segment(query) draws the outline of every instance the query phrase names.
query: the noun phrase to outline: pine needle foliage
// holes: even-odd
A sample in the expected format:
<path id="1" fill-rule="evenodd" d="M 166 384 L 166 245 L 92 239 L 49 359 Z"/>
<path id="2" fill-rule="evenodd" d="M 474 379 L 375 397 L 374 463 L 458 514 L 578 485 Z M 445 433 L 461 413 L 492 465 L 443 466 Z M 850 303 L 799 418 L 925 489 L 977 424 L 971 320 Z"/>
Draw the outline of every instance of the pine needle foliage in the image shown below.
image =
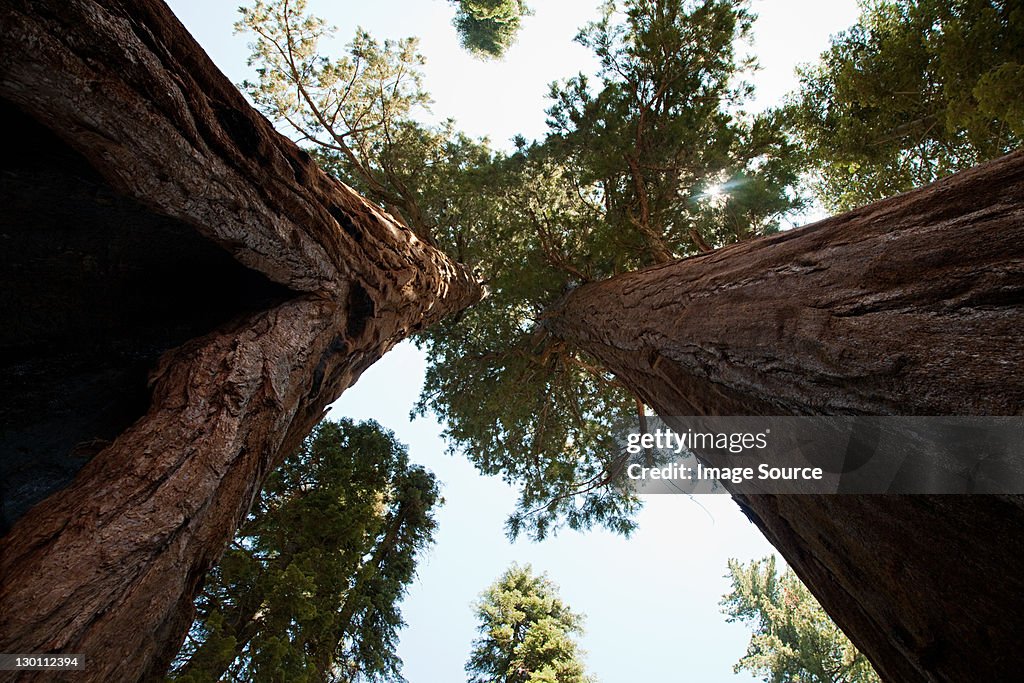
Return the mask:
<path id="1" fill-rule="evenodd" d="M 930 183 L 941 177 L 1014 150 L 1024 139 L 1024 4 L 1016 0 L 864 0 L 858 23 L 836 37 L 817 63 L 802 68 L 800 89 L 784 111 L 808 150 L 808 166 L 816 170 L 814 185 L 820 201 L 833 210 L 845 210 Z"/>
<path id="2" fill-rule="evenodd" d="M 571 611 L 558 596 L 556 586 L 544 576 L 536 576 L 529 565 L 522 567 L 514 565 L 484 592 L 476 607 L 481 637 L 475 641 L 466 667 L 469 683 L 589 683 L 574 636 L 582 633 L 582 616 Z"/>
<path id="3" fill-rule="evenodd" d="M 441 501 L 434 475 L 408 462 L 407 450 L 375 422 L 322 422 L 294 454 L 272 473 L 235 539 L 209 575 L 196 603 L 197 616 L 170 676 L 178 681 L 401 681 L 399 659 L 395 653 L 398 631 L 403 624 L 398 605 L 415 573 L 417 559 L 430 542 L 435 529 L 434 510 Z"/>
<path id="4" fill-rule="evenodd" d="M 728 567 L 733 590 L 723 598 L 722 607 L 730 622 L 740 621 L 751 626 L 753 633 L 745 655 L 733 668 L 736 673 L 747 671 L 768 683 L 880 683 L 880 679 L 867 660 L 838 628 L 790 568 L 778 574 L 774 555 L 745 564 L 730 559 Z"/>

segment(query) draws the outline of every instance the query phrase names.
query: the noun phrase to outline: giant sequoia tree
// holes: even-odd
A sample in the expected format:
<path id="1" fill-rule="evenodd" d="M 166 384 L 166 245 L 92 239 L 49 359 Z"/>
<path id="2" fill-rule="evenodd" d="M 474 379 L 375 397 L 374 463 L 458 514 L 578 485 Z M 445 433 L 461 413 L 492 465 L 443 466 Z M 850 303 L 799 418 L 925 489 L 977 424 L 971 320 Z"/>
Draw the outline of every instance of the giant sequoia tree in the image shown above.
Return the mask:
<path id="1" fill-rule="evenodd" d="M 5 255 L 4 292 L 15 304 L 4 308 L 5 379 L 21 389 L 4 397 L 4 460 L 28 468 L 77 454 L 91 456 L 71 485 L 30 509 L 0 541 L 0 650 L 7 652 L 79 652 L 89 658 L 84 680 L 131 680 L 164 672 L 191 621 L 193 598 L 204 575 L 221 554 L 270 470 L 301 442 L 331 401 L 380 356 L 409 333 L 477 300 L 481 291 L 470 274 L 375 206 L 318 169 L 308 154 L 274 131 L 219 71 L 162 3 L 103 1 L 19 2 L 0 2 L 0 96 L 14 154 L 4 155 Z M 44 470 L 35 487 L 53 490 Z M 108 396 L 120 410 L 102 414 Z"/>
<path id="2" fill-rule="evenodd" d="M 1024 376 L 1015 360 L 1024 349 L 1024 267 L 1024 206 L 1024 152 L 1018 152 L 927 187 L 807 227 L 580 287 L 568 296 L 546 317 L 546 332 L 589 353 L 672 425 L 672 415 L 847 415 L 1019 415 L 1024 404 Z M 883 679 L 948 681 L 1013 678 L 1016 667 L 1013 641 L 1024 626 L 1024 618 L 1006 599 L 1024 590 L 1024 581 L 1014 567 L 1024 549 L 1024 500 L 1019 496 L 737 496 L 737 502 L 782 554 L 856 646 L 867 655 Z"/>
<path id="3" fill-rule="evenodd" d="M 86 1 L 55 3 L 4 2 L 2 97 L 60 137 L 47 143 L 57 166 L 75 158 L 87 205 L 111 205 L 151 229 L 154 214 L 172 217 L 154 235 L 199 234 L 282 288 L 223 310 L 227 319 L 155 329 L 146 348 L 168 349 L 152 377 L 153 395 L 122 421 L 69 488 L 32 509 L 4 539 L 0 650 L 83 650 L 97 661 L 92 677 L 134 679 L 165 664 L 188 624 L 188 604 L 202 574 L 219 554 L 281 449 L 298 443 L 328 401 L 401 337 L 473 302 L 479 293 L 471 277 L 423 241 L 433 239 L 488 278 L 492 297 L 425 339 L 434 362 L 424 403 L 446 416 L 454 442 L 470 446 L 478 465 L 523 484 L 522 508 L 512 522 L 543 533 L 564 521 L 580 527 L 597 521 L 628 531 L 635 498 L 605 486 L 621 464 L 609 436 L 652 406 L 659 414 L 1018 414 L 1024 401 L 1021 356 L 1024 158 L 1020 152 L 932 186 L 790 233 L 771 235 L 780 213 L 794 205 L 791 151 L 774 118 L 740 116 L 734 45 L 751 21 L 740 5 L 726 0 L 630 2 L 583 32 L 604 67 L 594 86 L 581 76 L 555 88 L 550 139 L 497 159 L 457 136 L 413 126 L 310 130 L 341 149 L 319 155 L 324 164 L 350 169 L 374 201 L 395 207 L 396 220 L 320 173 L 303 151 L 276 136 L 218 73 L 162 5 Z M 883 676 L 896 680 L 1010 679 L 1023 615 L 1004 602 L 1024 589 L 1016 569 L 1024 549 L 1024 506 L 1017 497 L 738 497 L 738 501 Z M 346 153 L 350 136 L 381 144 L 383 162 Z M 35 359 L 41 379 L 61 376 L 60 353 Z M 66 446 L 93 443 L 88 424 Z M 426 168 L 426 186 L 397 186 Z M 54 189 L 73 186 L 33 167 Z M 415 167 L 417 145 L 437 155 Z M 297 113 L 315 117 L 312 94 Z M 78 273 L 90 272 L 95 260 L 81 259 Z M 96 330 L 83 323 L 65 336 Z M 125 253 L 149 253 L 131 242 Z"/>
<path id="4" fill-rule="evenodd" d="M 724 93 L 734 35 L 744 27 L 744 14 L 731 3 L 627 3 L 622 27 L 607 17 L 582 34 L 607 67 L 595 89 L 579 78 L 555 90 L 551 137 L 505 162 L 518 172 L 519 191 L 498 185 L 505 212 L 492 248 L 478 258 L 496 293 L 458 321 L 431 329 L 427 345 L 433 361 L 424 403 L 446 416 L 450 432 L 485 471 L 502 473 L 523 486 L 522 506 L 511 521 L 513 532 L 529 521 L 540 534 L 562 521 L 574 526 L 600 521 L 628 531 L 632 500 L 605 485 L 625 462 L 609 435 L 633 417 L 631 396 L 662 415 L 911 414 L 1016 415 L 1024 405 L 1024 378 L 1015 359 L 1024 348 L 1024 272 L 1021 267 L 1024 154 L 1020 152 L 936 185 L 801 230 L 744 241 L 752 233 L 770 232 L 777 213 L 785 208 L 788 151 L 769 117 L 736 123 Z M 1004 598 L 1022 591 L 1015 560 L 1024 549 L 1024 505 L 1017 497 L 763 497 L 736 498 L 879 672 L 891 680 L 958 680 L 1015 676 L 1013 636 L 1024 624 Z M 694 140 L 681 137 L 715 119 L 722 123 Z M 716 251 L 658 265 L 659 261 L 721 244 Z"/>

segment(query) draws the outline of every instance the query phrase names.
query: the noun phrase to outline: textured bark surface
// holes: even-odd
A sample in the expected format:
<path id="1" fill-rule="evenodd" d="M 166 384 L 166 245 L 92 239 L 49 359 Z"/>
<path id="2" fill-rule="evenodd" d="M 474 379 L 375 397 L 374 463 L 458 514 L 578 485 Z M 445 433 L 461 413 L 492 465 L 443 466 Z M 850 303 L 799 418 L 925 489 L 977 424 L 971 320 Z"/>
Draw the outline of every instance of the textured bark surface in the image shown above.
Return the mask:
<path id="1" fill-rule="evenodd" d="M 582 287 L 570 294 L 547 318 L 548 330 L 598 358 L 662 416 L 711 415 L 863 414 L 880 415 L 1020 415 L 1024 404 L 1024 152 L 1018 152 L 929 186 L 807 227 Z M 1019 675 L 1019 637 L 1024 631 L 1024 614 L 1017 605 L 1024 590 L 1024 500 L 1013 496 L 752 496 L 737 500 L 887 681 L 1015 680 Z"/>
<path id="2" fill-rule="evenodd" d="M 17 196 L 17 183 L 50 188 L 54 206 L 88 206 L 89 220 L 68 227 L 86 244 L 138 229 L 147 237 L 118 247 L 114 261 L 140 259 L 132 268 L 100 263 L 101 276 L 88 301 L 120 296 L 144 306 L 149 297 L 124 292 L 148 260 L 179 259 L 186 282 L 203 268 L 242 291 L 240 300 L 228 300 L 220 317 L 161 325 L 162 309 L 151 316 L 153 335 L 107 323 L 135 319 L 114 306 L 93 320 L 59 298 L 74 295 L 75 283 L 57 288 L 43 315 L 29 321 L 10 309 L 22 365 L 39 370 L 33 381 L 59 380 L 68 339 L 86 340 L 98 328 L 111 337 L 110 349 L 145 338 L 163 353 L 149 375 L 150 398 L 138 418 L 91 457 L 70 486 L 35 506 L 0 540 L 0 652 L 85 653 L 88 670 L 67 676 L 76 681 L 129 681 L 162 675 L 191 620 L 193 595 L 251 503 L 266 473 L 308 432 L 331 402 L 389 348 L 412 332 L 476 301 L 482 292 L 472 276 L 381 211 L 320 171 L 306 153 L 279 135 L 244 100 L 163 4 L 155 0 L 3 0 L 0 4 L 0 96 L 6 108 L 41 124 L 67 149 L 51 149 L 56 158 L 76 157 L 84 166 L 69 185 L 43 170 L 19 168 L 5 188 Z M 64 218 L 34 227 L 30 210 L 7 227 L 25 248 L 47 241 L 32 238 L 33 228 L 50 231 Z M 17 265 L 39 278 L 63 257 L 34 255 Z M 210 253 L 209 243 L 246 267 L 231 275 Z M 67 261 L 84 272 L 96 264 L 96 255 L 84 247 Z M 173 290 L 154 288 L 154 299 L 173 301 Z M 23 674 L 19 680 L 52 679 L 49 674 Z M 31 349 L 58 350 L 40 359 Z M 178 306 L 174 314 L 187 316 L 190 306 Z"/>

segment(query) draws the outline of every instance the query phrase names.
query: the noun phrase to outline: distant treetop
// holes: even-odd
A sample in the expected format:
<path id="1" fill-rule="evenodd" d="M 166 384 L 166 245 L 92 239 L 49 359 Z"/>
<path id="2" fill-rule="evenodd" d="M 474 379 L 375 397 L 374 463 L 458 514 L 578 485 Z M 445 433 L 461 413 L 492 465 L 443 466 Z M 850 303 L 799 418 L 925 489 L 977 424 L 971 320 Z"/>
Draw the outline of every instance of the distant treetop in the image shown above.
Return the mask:
<path id="1" fill-rule="evenodd" d="M 524 0 L 449 0 L 458 6 L 453 23 L 459 34 L 463 47 L 476 56 L 482 58 L 500 58 L 515 40 L 521 25 L 521 18 L 531 13 Z"/>
<path id="2" fill-rule="evenodd" d="M 471 683 L 592 683 L 592 679 L 587 676 L 580 651 L 574 637 L 582 633 L 583 616 L 572 611 L 558 596 L 557 587 L 544 575 L 535 575 L 529 565 L 521 567 L 514 564 L 485 591 L 475 606 L 481 637 L 474 641 L 470 658 L 465 667 Z"/>

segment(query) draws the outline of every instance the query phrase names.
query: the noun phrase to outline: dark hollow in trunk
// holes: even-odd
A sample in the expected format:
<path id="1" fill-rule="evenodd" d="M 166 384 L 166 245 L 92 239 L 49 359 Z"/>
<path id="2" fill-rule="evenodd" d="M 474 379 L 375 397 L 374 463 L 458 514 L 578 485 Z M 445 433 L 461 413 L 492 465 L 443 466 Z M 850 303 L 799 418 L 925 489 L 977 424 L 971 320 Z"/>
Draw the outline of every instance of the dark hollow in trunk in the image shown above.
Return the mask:
<path id="1" fill-rule="evenodd" d="M 84 653 L 88 668 L 66 676 L 75 681 L 131 681 L 161 677 L 191 624 L 193 596 L 249 507 L 268 471 L 309 432 L 331 402 L 388 349 L 413 332 L 477 301 L 482 290 L 468 272 L 314 165 L 309 155 L 283 137 L 252 109 L 159 0 L 1 0 L 0 10 L 0 110 L 8 137 L 0 180 L 3 325 L 0 331 L 5 508 L 14 523 L 0 541 L 0 653 Z M 52 680 L 51 673 L 23 673 L 18 680 Z"/>
<path id="2" fill-rule="evenodd" d="M 547 314 L 547 330 L 597 358 L 671 424 L 670 416 L 713 415 L 863 414 L 868 415 L 1020 415 L 1024 404 L 1024 152 L 1018 152 L 923 188 L 807 227 L 580 287 Z M 1024 497 L 1012 496 L 765 496 L 736 498 L 742 509 L 776 546 L 842 628 L 888 681 L 1014 680 L 1019 677 L 1019 642 L 1024 623 L 1018 597 L 1024 594 Z"/>
<path id="3" fill-rule="evenodd" d="M 181 221 L 153 213 L 138 202 L 113 192 L 84 159 L 47 129 L 8 104 L 0 104 L 5 153 L 0 161 L 0 218 L 0 310 L 5 312 L 0 334 L 0 425 L 0 497 L 3 503 L 2 532 L 33 505 L 67 484 L 85 463 L 147 411 L 150 398 L 146 375 L 164 352 L 236 318 L 276 305 L 296 294 L 241 265 L 224 250 Z"/>

